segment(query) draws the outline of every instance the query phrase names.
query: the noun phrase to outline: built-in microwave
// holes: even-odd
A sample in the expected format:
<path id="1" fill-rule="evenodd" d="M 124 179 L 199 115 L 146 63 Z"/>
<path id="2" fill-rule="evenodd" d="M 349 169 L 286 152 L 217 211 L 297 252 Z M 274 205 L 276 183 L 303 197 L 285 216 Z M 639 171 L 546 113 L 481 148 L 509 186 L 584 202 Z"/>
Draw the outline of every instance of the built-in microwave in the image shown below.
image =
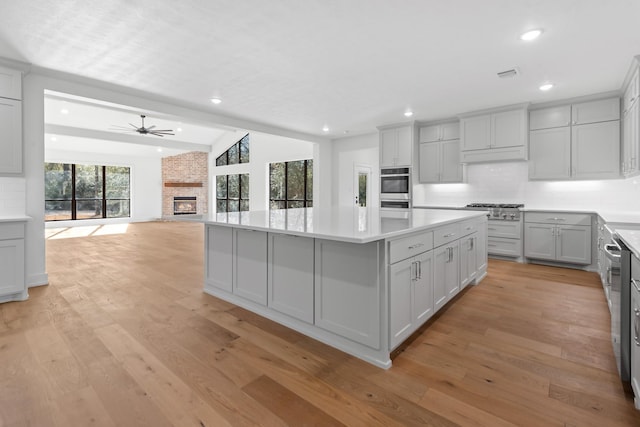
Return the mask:
<path id="1" fill-rule="evenodd" d="M 411 200 L 411 179 L 410 168 L 382 168 L 380 174 L 380 200 Z"/>

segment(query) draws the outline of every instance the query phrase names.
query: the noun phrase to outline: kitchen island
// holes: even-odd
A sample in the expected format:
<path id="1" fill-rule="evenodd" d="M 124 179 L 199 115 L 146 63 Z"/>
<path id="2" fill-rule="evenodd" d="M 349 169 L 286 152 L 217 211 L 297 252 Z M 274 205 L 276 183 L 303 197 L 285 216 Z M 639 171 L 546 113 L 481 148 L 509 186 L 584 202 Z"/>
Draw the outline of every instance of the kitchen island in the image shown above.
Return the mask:
<path id="1" fill-rule="evenodd" d="M 487 220 L 485 212 L 417 209 L 405 212 L 387 212 L 363 208 L 303 209 L 240 212 L 182 218 L 205 223 L 205 292 L 254 312 L 380 367 L 391 367 L 390 352 L 401 343 L 468 284 L 477 283 L 487 274 Z"/>

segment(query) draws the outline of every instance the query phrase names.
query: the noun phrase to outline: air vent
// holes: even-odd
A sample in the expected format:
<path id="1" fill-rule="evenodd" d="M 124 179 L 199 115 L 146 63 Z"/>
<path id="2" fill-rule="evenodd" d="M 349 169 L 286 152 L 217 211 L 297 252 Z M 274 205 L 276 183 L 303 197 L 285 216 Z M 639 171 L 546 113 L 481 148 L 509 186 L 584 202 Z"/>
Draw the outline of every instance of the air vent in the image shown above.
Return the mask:
<path id="1" fill-rule="evenodd" d="M 519 73 L 519 71 L 517 67 L 515 67 L 515 68 L 497 73 L 497 76 L 500 78 L 509 78 L 517 76 Z"/>

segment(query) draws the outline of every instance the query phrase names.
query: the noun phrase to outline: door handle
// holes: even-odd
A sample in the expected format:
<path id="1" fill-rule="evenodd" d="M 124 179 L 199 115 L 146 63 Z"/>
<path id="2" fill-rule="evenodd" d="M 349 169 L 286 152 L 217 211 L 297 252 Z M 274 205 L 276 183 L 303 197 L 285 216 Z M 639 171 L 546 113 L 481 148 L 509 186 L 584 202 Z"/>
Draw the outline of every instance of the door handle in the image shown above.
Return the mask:
<path id="1" fill-rule="evenodd" d="M 421 273 L 421 261 L 417 261 L 417 267 L 418 271 L 417 275 L 417 279 L 421 279 L 422 278 Z"/>

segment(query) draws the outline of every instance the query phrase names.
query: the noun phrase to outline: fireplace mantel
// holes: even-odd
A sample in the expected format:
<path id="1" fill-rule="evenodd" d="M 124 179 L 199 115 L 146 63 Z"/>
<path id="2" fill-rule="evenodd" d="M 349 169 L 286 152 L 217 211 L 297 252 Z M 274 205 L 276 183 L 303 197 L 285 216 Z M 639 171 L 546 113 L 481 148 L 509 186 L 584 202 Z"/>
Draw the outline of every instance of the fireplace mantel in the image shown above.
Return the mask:
<path id="1" fill-rule="evenodd" d="M 164 185 L 166 187 L 203 187 L 203 183 L 201 182 L 165 182 Z"/>

